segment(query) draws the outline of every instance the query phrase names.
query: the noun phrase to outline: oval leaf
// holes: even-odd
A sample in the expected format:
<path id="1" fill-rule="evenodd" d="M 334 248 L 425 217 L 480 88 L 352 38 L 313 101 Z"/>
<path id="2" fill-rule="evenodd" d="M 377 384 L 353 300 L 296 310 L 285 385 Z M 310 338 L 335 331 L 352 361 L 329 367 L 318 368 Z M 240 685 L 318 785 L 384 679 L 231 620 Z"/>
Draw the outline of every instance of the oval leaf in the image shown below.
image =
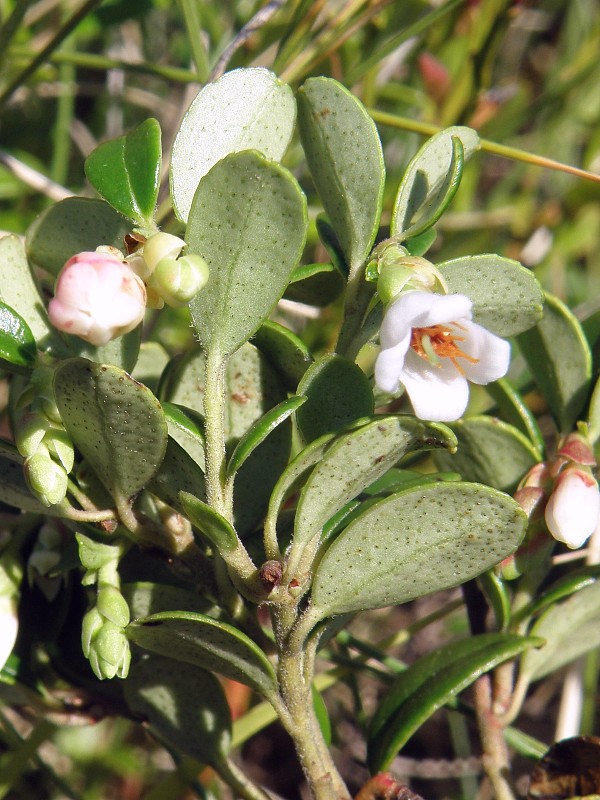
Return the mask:
<path id="1" fill-rule="evenodd" d="M 475 321 L 499 336 L 507 337 L 515 335 L 535 325 L 541 319 L 543 307 L 543 297 L 541 289 L 532 272 L 513 260 L 491 254 L 485 254 L 455 259 L 437 265 L 448 285 L 449 292 L 467 295 L 473 301 L 473 316 Z"/>
<path id="2" fill-rule="evenodd" d="M 480 676 L 531 647 L 541 644 L 541 640 L 514 635 L 493 633 L 480 635 L 444 647 L 418 660 L 399 676 L 384 699 L 372 721 L 368 746 L 368 761 L 372 774 L 388 769 L 398 752 L 423 723 L 438 709 L 451 700 Z"/>
<path id="3" fill-rule="evenodd" d="M 523 477 L 540 459 L 538 453 L 529 440 L 514 427 L 495 418 L 484 416 L 465 419 L 449 425 L 457 436 L 458 446 L 455 455 L 439 452 L 434 454 L 435 465 L 441 470 L 459 472 L 464 480 L 482 483 L 503 491 L 512 492 Z"/>
<path id="4" fill-rule="evenodd" d="M 313 361 L 311 354 L 302 340 L 290 330 L 275 322 L 268 320 L 261 325 L 251 341 L 266 357 L 278 374 L 287 390 L 294 392 L 307 369 Z"/>
<path id="5" fill-rule="evenodd" d="M 231 715 L 223 689 L 217 678 L 204 669 L 169 658 L 153 655 L 133 668 L 123 685 L 125 699 L 131 711 L 143 718 L 155 736 L 178 754 L 183 754 L 214 766 L 219 765 L 229 752 L 231 741 Z"/>
<path id="6" fill-rule="evenodd" d="M 317 620 L 335 614 L 381 607 L 405 602 L 432 592 L 458 585 L 489 569 L 515 550 L 524 535 L 527 519 L 521 508 L 509 497 L 482 485 L 463 483 L 440 483 L 398 493 L 375 504 L 348 526 L 326 551 L 315 573 L 312 591 L 313 605 L 312 614 Z"/>
<path id="7" fill-rule="evenodd" d="M 130 624 L 126 630 L 128 638 L 148 650 L 191 664 L 203 667 L 250 686 L 269 699 L 277 689 L 276 677 L 272 665 L 259 647 L 244 634 L 232 626 L 199 613 L 187 612 L 167 612 L 157 614 Z"/>
<path id="8" fill-rule="evenodd" d="M 148 388 L 131 378 L 127 373 L 113 366 L 99 364 L 77 358 L 65 361 L 56 369 L 54 386 L 57 404 L 68 433 L 84 457 L 91 465 L 104 485 L 116 500 L 127 500 L 138 492 L 153 476 L 162 462 L 167 445 L 167 427 L 160 404 Z"/>
<path id="9" fill-rule="evenodd" d="M 338 82 L 329 78 L 309 78 L 298 91 L 298 125 L 302 143 L 314 182 L 330 222 L 336 233 L 347 263 L 354 272 L 362 265 L 372 247 L 379 225 L 385 176 L 382 148 L 375 125 L 360 101 Z"/>
<path id="10" fill-rule="evenodd" d="M 51 206 L 39 215 L 29 228 L 26 237 L 26 247 L 28 256 L 31 261 L 56 276 L 69 258 L 80 252 L 95 251 L 98 246 L 105 245 L 114 247 L 122 251 L 124 247 L 124 237 L 131 232 L 131 222 L 121 215 L 103 200 L 77 197 L 69 197 Z"/>
<path id="11" fill-rule="evenodd" d="M 32 333 L 25 320 L 10 307 L 4 303 L 0 302 L 0 363 L 10 370 L 28 374 L 33 367 L 37 358 L 36 343 Z"/>
<path id="12" fill-rule="evenodd" d="M 121 592 L 125 598 L 129 607 L 132 620 L 136 620 L 161 612 L 177 609 L 181 611 L 191 611 L 205 614 L 217 619 L 221 612 L 219 608 L 197 593 L 175 585 L 164 584 L 145 581 L 132 582 L 121 585 Z"/>
<path id="13" fill-rule="evenodd" d="M 600 581 L 596 581 L 593 585 L 585 586 L 562 603 L 554 605 L 547 610 L 532 627 L 530 633 L 546 640 L 545 646 L 524 655 L 521 665 L 521 674 L 531 680 L 538 680 L 567 664 L 600 645 L 600 628 L 598 621 L 600 610 Z"/>
<path id="14" fill-rule="evenodd" d="M 191 302 L 190 309 L 200 342 L 207 351 L 217 351 L 222 358 L 234 352 L 259 328 L 283 294 L 303 249 L 306 229 L 306 200 L 293 176 L 277 164 L 267 161 L 257 153 L 248 151 L 231 155 L 221 161 L 202 179 L 192 205 L 186 235 L 189 252 L 202 256 L 209 263 L 210 275 L 207 285 Z"/>
<path id="15" fill-rule="evenodd" d="M 408 166 L 399 188 L 394 207 L 391 224 L 391 234 L 405 239 L 419 235 L 432 226 L 441 216 L 456 193 L 461 179 L 464 161 L 479 147 L 479 138 L 473 129 L 461 127 L 453 127 L 442 131 L 428 140 L 412 159 Z"/>
<path id="16" fill-rule="evenodd" d="M 161 130 L 157 120 L 150 118 L 143 122 L 132 132 L 125 136 L 100 144 L 87 158 L 84 165 L 86 177 L 99 194 L 116 210 L 139 225 L 151 228 L 160 182 L 161 154 Z"/>
<path id="17" fill-rule="evenodd" d="M 536 419 L 521 396 L 507 379 L 503 378 L 486 385 L 486 391 L 498 405 L 500 411 L 507 421 L 521 431 L 533 445 L 541 460 L 545 450 L 545 444 Z"/>
<path id="18" fill-rule="evenodd" d="M 251 454 L 267 437 L 273 430 L 289 417 L 306 401 L 306 397 L 293 396 L 280 403 L 255 422 L 239 441 L 235 448 L 227 465 L 227 477 L 231 478 L 245 462 Z"/>
<path id="19" fill-rule="evenodd" d="M 308 368 L 298 386 L 297 393 L 305 396 L 308 401 L 297 414 L 296 421 L 305 441 L 311 441 L 325 434 L 338 430 L 359 418 L 371 416 L 374 410 L 374 400 L 371 384 L 358 365 L 342 356 L 332 354 L 324 356 Z"/>
<path id="20" fill-rule="evenodd" d="M 335 264 L 323 263 L 301 265 L 297 268 L 292 275 L 290 283 L 287 288 L 285 294 L 286 299 L 310 305 L 321 307 L 328 305 L 338 298 L 344 290 L 346 283 L 346 277 Z"/>
<path id="21" fill-rule="evenodd" d="M 238 540 L 235 531 L 229 522 L 208 505 L 190 493 L 183 491 L 178 496 L 186 514 L 190 520 L 220 552 L 231 552 L 237 548 Z"/>
<path id="22" fill-rule="evenodd" d="M 291 89 L 277 79 L 275 74 L 263 68 L 248 68 L 234 70 L 223 75 L 219 80 L 204 87 L 192 103 L 183 120 L 173 147 L 171 166 L 171 188 L 175 212 L 183 222 L 187 221 L 198 184 L 214 165 L 229 154 L 249 150 L 256 150 L 275 162 L 281 160 L 292 136 L 296 113 L 295 102 Z"/>
<path id="23" fill-rule="evenodd" d="M 148 483 L 147 488 L 165 502 L 181 511 L 183 507 L 180 500 L 179 493 L 183 491 L 199 498 L 206 498 L 206 488 L 204 474 L 201 468 L 196 462 L 176 440 L 169 436 L 165 455 L 156 473 Z"/>
<path id="24" fill-rule="evenodd" d="M 589 346 L 578 320 L 558 298 L 546 294 L 543 317 L 534 328 L 523 333 L 517 339 L 519 347 L 535 380 L 562 432 L 569 432 L 583 410 L 590 386 L 592 362 Z"/>
<path id="25" fill-rule="evenodd" d="M 450 431 L 444 425 L 427 424 L 408 416 L 380 416 L 356 430 L 341 436 L 328 449 L 310 475 L 300 495 L 296 512 L 292 552 L 319 534 L 324 524 L 350 500 L 375 481 L 410 451 L 434 447 L 455 447 L 455 440 Z"/>

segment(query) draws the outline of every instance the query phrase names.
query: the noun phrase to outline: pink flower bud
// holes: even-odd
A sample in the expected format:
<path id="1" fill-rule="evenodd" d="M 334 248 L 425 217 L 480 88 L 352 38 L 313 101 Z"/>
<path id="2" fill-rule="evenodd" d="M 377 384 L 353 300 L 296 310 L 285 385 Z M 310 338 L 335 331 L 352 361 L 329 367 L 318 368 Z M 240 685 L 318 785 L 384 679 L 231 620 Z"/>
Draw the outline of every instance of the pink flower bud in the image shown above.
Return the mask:
<path id="1" fill-rule="evenodd" d="M 562 472 L 557 479 L 545 510 L 545 522 L 552 536 L 572 549 L 580 548 L 596 529 L 600 516 L 600 492 L 596 481 L 590 472 L 574 467 L 569 467 Z"/>
<path id="2" fill-rule="evenodd" d="M 49 317 L 52 324 L 61 331 L 76 335 L 95 346 L 102 345 L 132 330 L 143 320 L 146 304 L 146 290 L 143 282 L 128 265 L 112 254 L 100 252 L 82 252 L 72 257 L 64 266 L 57 280 L 55 294 L 49 305 Z"/>

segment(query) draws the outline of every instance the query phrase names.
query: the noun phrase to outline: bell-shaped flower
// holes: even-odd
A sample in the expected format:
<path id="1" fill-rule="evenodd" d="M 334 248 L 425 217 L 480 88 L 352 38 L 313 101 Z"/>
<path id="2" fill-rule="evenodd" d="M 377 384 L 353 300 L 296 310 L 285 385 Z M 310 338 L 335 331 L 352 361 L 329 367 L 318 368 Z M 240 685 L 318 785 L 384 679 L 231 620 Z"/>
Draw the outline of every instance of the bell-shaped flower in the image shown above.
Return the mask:
<path id="1" fill-rule="evenodd" d="M 134 329 L 143 319 L 146 306 L 146 290 L 143 282 L 128 265 L 112 254 L 103 252 L 82 252 L 72 257 L 64 266 L 57 280 L 55 294 L 49 305 L 49 317 L 53 325 L 60 330 L 80 337 L 94 346 L 100 346 Z"/>
<path id="2" fill-rule="evenodd" d="M 402 294 L 387 308 L 380 332 L 381 351 L 375 364 L 375 380 L 378 388 L 389 393 L 395 393 L 404 385 L 417 417 L 428 420 L 453 421 L 462 415 L 468 403 L 468 381 L 484 385 L 506 375 L 510 359 L 510 344 L 472 321 L 472 302 L 467 296 L 456 294 L 443 295 L 419 291 L 410 291 Z"/>
<path id="3" fill-rule="evenodd" d="M 600 492 L 596 480 L 589 471 L 576 467 L 567 467 L 559 475 L 555 482 L 553 490 L 545 509 L 545 522 L 552 536 L 572 549 L 576 549 L 582 546 L 595 530 L 600 520 Z"/>

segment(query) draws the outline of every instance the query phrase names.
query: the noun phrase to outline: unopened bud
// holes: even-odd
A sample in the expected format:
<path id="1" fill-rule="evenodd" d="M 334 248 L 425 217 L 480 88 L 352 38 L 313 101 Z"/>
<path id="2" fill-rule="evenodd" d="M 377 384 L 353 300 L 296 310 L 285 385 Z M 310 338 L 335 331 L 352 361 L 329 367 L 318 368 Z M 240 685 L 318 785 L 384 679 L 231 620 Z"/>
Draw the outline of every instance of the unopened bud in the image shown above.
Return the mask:
<path id="1" fill-rule="evenodd" d="M 143 250 L 143 257 L 147 267 L 149 275 L 153 273 L 159 262 L 164 259 L 176 259 L 185 245 L 185 241 L 178 237 L 165 232 L 160 232 L 150 237 L 145 243 Z"/>
<path id="2" fill-rule="evenodd" d="M 200 255 L 188 255 L 178 259 L 164 258 L 158 263 L 149 281 L 150 286 L 156 290 L 168 305 L 175 308 L 187 305 L 192 299 L 205 285 L 209 276 L 209 269 L 207 263 Z"/>
<path id="3" fill-rule="evenodd" d="M 105 678 L 111 679 L 116 676 L 124 679 L 128 674 L 131 657 L 129 645 L 127 638 L 120 627 L 109 621 L 105 621 L 102 627 L 94 637 L 90 648 L 90 663 L 97 677 L 101 680 Z"/>
<path id="4" fill-rule="evenodd" d="M 555 482 L 554 488 L 545 509 L 545 521 L 552 536 L 572 549 L 580 548 L 596 529 L 600 516 L 600 492 L 596 481 L 589 471 L 575 467 L 567 467 L 560 474 Z"/>
<path id="5" fill-rule="evenodd" d="M 24 461 L 24 475 L 31 490 L 42 503 L 48 507 L 59 503 L 65 498 L 68 484 L 68 475 L 63 466 L 54 462 L 46 452 L 42 452 L 38 449 L 36 453 Z"/>
<path id="6" fill-rule="evenodd" d="M 130 613 L 128 605 L 124 597 L 116 587 L 112 586 L 104 586 L 99 589 L 96 604 L 98 611 L 109 621 L 122 628 L 128 625 L 130 621 Z"/>

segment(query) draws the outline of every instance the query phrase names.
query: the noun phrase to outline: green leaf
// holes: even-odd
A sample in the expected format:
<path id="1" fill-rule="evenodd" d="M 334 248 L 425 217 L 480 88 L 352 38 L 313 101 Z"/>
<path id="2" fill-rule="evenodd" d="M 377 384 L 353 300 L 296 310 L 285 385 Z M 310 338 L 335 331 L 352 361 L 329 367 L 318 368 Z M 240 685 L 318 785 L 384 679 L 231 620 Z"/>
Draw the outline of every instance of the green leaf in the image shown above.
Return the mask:
<path id="1" fill-rule="evenodd" d="M 452 455 L 442 452 L 434 453 L 434 460 L 439 470 L 459 472 L 464 480 L 483 483 L 497 489 L 511 493 L 530 468 L 539 462 L 540 458 L 536 449 L 522 433 L 512 426 L 495 418 L 484 416 L 468 418 L 449 425 L 456 435 L 458 443 L 456 453 Z"/>
<path id="2" fill-rule="evenodd" d="M 319 214 L 316 219 L 316 226 L 319 238 L 326 250 L 334 266 L 336 266 L 342 275 L 348 276 L 349 268 L 336 233 L 324 214 Z"/>
<path id="3" fill-rule="evenodd" d="M 590 442 L 595 445 L 600 437 L 600 379 L 598 379 L 595 384 L 592 394 L 589 407 L 587 420 L 588 424 Z"/>
<path id="4" fill-rule="evenodd" d="M 313 360 L 312 356 L 303 341 L 290 330 L 275 322 L 268 320 L 261 325 L 251 341 L 266 357 L 278 374 L 287 390 L 295 392 L 299 382 Z"/>
<path id="5" fill-rule="evenodd" d="M 513 336 L 535 325 L 542 316 L 543 296 L 539 285 L 532 272 L 513 260 L 491 254 L 485 254 L 454 259 L 437 265 L 448 285 L 449 293 L 465 294 L 473 301 L 473 320 L 498 335 L 504 337 Z"/>
<path id="6" fill-rule="evenodd" d="M 165 455 L 159 468 L 147 485 L 148 489 L 168 504 L 182 511 L 179 493 L 183 491 L 200 498 L 205 498 L 206 492 L 204 473 L 196 462 L 176 440 L 169 436 Z"/>
<path id="7" fill-rule="evenodd" d="M 391 236 L 401 235 L 403 239 L 419 236 L 434 225 L 441 216 L 455 195 L 461 180 L 464 161 L 479 147 L 479 137 L 472 129 L 460 127 L 453 127 L 440 132 L 427 141 L 410 162 L 399 187 L 395 202 L 391 224 Z"/>
<path id="8" fill-rule="evenodd" d="M 228 462 L 226 473 L 228 478 L 232 477 L 241 467 L 252 453 L 267 437 L 271 432 L 294 413 L 306 401 L 306 397 L 293 396 L 282 402 L 267 412 L 264 416 L 257 420 L 238 442 Z"/>
<path id="9" fill-rule="evenodd" d="M 42 515 L 61 516 L 62 512 L 55 506 L 46 507 L 32 494 L 25 480 L 23 472 L 23 460 L 13 444 L 0 438 L 0 501 L 19 510 L 28 511 Z"/>
<path id="10" fill-rule="evenodd" d="M 199 181 L 219 162 L 230 154 L 253 149 L 274 161 L 281 161 L 293 133 L 296 111 L 292 89 L 278 80 L 275 74 L 263 68 L 245 68 L 228 72 L 215 82 L 205 86 L 193 101 L 182 122 L 173 147 L 171 166 L 171 190 L 175 212 L 183 222 L 187 221 Z"/>
<path id="11" fill-rule="evenodd" d="M 371 416 L 374 410 L 374 400 L 371 384 L 361 369 L 353 362 L 339 355 L 331 354 L 322 357 L 308 368 L 298 386 L 297 393 L 305 396 L 308 401 L 297 414 L 296 421 L 305 441 L 311 441 L 326 433 L 333 432 L 360 418 Z"/>
<path id="12" fill-rule="evenodd" d="M 430 447 L 455 447 L 455 439 L 445 426 L 433 423 L 427 424 L 408 416 L 378 416 L 358 429 L 338 437 L 321 458 L 305 483 L 297 505 L 292 553 L 320 534 L 323 525 L 350 500 L 354 498 L 409 452 Z"/>
<path id="13" fill-rule="evenodd" d="M 256 332 L 283 294 L 303 250 L 306 228 L 306 201 L 297 183 L 291 174 L 275 163 L 266 161 L 259 153 L 246 151 L 228 156 L 217 164 L 201 180 L 191 208 L 186 235 L 189 253 L 201 255 L 208 263 L 210 270 L 209 282 L 190 304 L 192 318 L 201 343 L 206 351 L 216 351 L 223 358 L 231 354 Z"/>
<path id="14" fill-rule="evenodd" d="M 459 483 L 441 483 L 400 492 L 373 505 L 349 525 L 328 548 L 316 570 L 312 587 L 313 618 L 320 619 L 336 614 L 381 607 L 405 602 L 470 580 L 496 564 L 514 551 L 524 535 L 527 518 L 515 501 L 500 492 L 477 484 Z"/>
<path id="15" fill-rule="evenodd" d="M 568 597 L 584 588 L 597 582 L 600 577 L 600 565 L 594 565 L 567 574 L 551 585 L 527 605 L 518 610 L 513 617 L 513 622 L 516 623 L 538 614 L 545 609 Z"/>
<path id="16" fill-rule="evenodd" d="M 4 303 L 0 302 L 0 365 L 10 371 L 29 374 L 35 363 L 37 355 L 35 338 L 25 320 L 10 307 Z"/>
<path id="17" fill-rule="evenodd" d="M 332 741 L 332 731 L 331 722 L 328 711 L 321 694 L 313 684 L 312 691 L 312 697 L 315 714 L 325 742 L 327 746 L 330 746 Z"/>
<path id="18" fill-rule="evenodd" d="M 520 395 L 507 379 L 502 378 L 485 386 L 486 391 L 497 404 L 502 415 L 506 417 L 507 421 L 521 431 L 533 445 L 541 460 L 545 450 L 545 444 L 536 419 Z"/>
<path id="19" fill-rule="evenodd" d="M 540 640 L 515 635 L 490 633 L 477 636 L 445 646 L 420 659 L 399 675 L 381 704 L 371 723 L 368 745 L 368 759 L 370 770 L 374 774 L 388 769 L 398 752 L 425 721 L 438 709 L 451 700 L 480 676 L 502 663 L 539 644 Z"/>
<path id="20" fill-rule="evenodd" d="M 520 349 L 539 388 L 548 404 L 561 432 L 569 432 L 582 413 L 590 387 L 592 363 L 591 354 L 584 334 L 578 321 L 566 306 L 556 297 L 546 294 L 543 317 L 534 328 L 521 334 L 517 340 Z"/>
<path id="21" fill-rule="evenodd" d="M 410 255 L 417 256 L 422 256 L 427 252 L 437 237 L 436 229 L 430 228 L 420 234 L 412 237 L 404 241 L 404 245 L 408 251 Z"/>
<path id="22" fill-rule="evenodd" d="M 79 356 L 98 363 L 114 365 L 130 373 L 136 366 L 141 343 L 142 329 L 141 323 L 135 329 L 124 335 L 110 341 L 104 345 L 96 347 L 73 335 L 66 335 L 65 338 L 69 347 L 71 356 Z"/>
<path id="23" fill-rule="evenodd" d="M 320 307 L 327 306 L 339 297 L 344 290 L 346 283 L 346 277 L 336 265 L 327 263 L 305 264 L 297 267 L 285 292 L 285 298 L 290 300 Z"/>
<path id="24" fill-rule="evenodd" d="M 246 343 L 228 361 L 225 378 L 225 389 L 228 402 L 225 423 L 225 438 L 228 452 L 232 452 L 239 441 L 246 433 L 265 413 L 285 399 L 286 393 L 270 363 L 256 347 Z M 285 420 L 252 452 L 236 475 L 234 499 L 234 525 L 240 536 L 250 533 L 265 514 L 271 491 L 288 460 L 291 447 L 291 423 Z M 202 351 L 197 348 L 180 361 L 163 386 L 163 395 L 169 400 L 187 407 L 203 416 L 204 358 Z M 203 468 L 204 461 L 203 447 L 198 439 L 180 429 L 178 434 L 174 426 L 170 424 L 170 433 Z"/>
<path id="25" fill-rule="evenodd" d="M 219 552 L 231 552 L 235 550 L 238 544 L 236 532 L 228 521 L 207 504 L 188 492 L 181 491 L 179 495 L 180 501 L 188 518 L 209 541 L 216 547 Z"/>
<path id="26" fill-rule="evenodd" d="M 196 592 L 187 590 L 178 586 L 145 581 L 132 582 L 121 585 L 121 592 L 125 598 L 130 609 L 131 617 L 134 621 L 152 614 L 175 609 L 182 611 L 189 611 L 206 614 L 216 619 L 221 612 L 218 606 L 214 605 Z"/>
<path id="27" fill-rule="evenodd" d="M 546 640 L 546 644 L 538 650 L 527 653 L 522 659 L 521 668 L 522 675 L 530 680 L 538 680 L 568 664 L 600 645 L 600 626 L 598 622 L 600 611 L 600 581 L 596 581 L 593 585 L 585 586 L 562 603 L 552 605 L 532 627 L 530 633 Z"/>
<path id="28" fill-rule="evenodd" d="M 88 156 L 84 164 L 86 176 L 94 188 L 113 208 L 138 225 L 148 228 L 153 228 L 153 217 L 160 183 L 161 153 L 161 130 L 157 120 L 150 117 L 129 134 L 101 144 Z"/>
<path id="29" fill-rule="evenodd" d="M 197 411 L 175 403 L 163 402 L 162 406 L 169 429 L 169 434 L 171 435 L 171 428 L 175 428 L 183 432 L 188 437 L 196 442 L 203 452 L 205 445 L 205 429 L 203 416 Z"/>
<path id="30" fill-rule="evenodd" d="M 216 672 L 250 686 L 269 699 L 277 690 L 277 681 L 272 665 L 260 648 L 244 634 L 229 624 L 215 620 L 202 614 L 190 612 L 167 612 L 152 615 L 129 625 L 126 631 L 129 638 L 140 646 L 157 653 Z"/>
<path id="31" fill-rule="evenodd" d="M 222 686 L 216 677 L 204 669 L 161 656 L 154 655 L 133 668 L 123 685 L 125 699 L 131 711 L 140 716 L 155 736 L 179 755 L 186 755 L 213 766 L 219 765 L 229 752 L 231 741 L 231 714 Z"/>
<path id="32" fill-rule="evenodd" d="M 157 342 L 151 341 L 141 343 L 137 360 L 135 364 L 135 368 L 132 373 L 132 377 L 145 385 L 156 394 L 160 377 L 170 359 L 169 354 L 163 346 Z"/>
<path id="33" fill-rule="evenodd" d="M 23 244 L 19 238 L 11 234 L 0 239 L 0 300 L 18 314 L 27 324 L 39 348 L 58 354 L 64 353 L 65 349 L 49 322 L 42 298 L 35 282 L 26 257 Z"/>
<path id="34" fill-rule="evenodd" d="M 375 125 L 360 101 L 338 82 L 329 78 L 308 78 L 298 92 L 298 124 L 300 135 L 312 177 L 330 222 L 334 229 L 347 263 L 353 271 L 357 270 L 367 257 L 372 246 L 379 226 L 385 176 L 385 170 L 381 145 Z"/>
<path id="35" fill-rule="evenodd" d="M 69 197 L 51 206 L 39 215 L 29 228 L 26 237 L 26 249 L 30 261 L 56 276 L 71 257 L 80 252 L 95 251 L 97 247 L 105 245 L 124 251 L 124 237 L 131 232 L 131 222 L 121 215 L 103 200 L 77 197 Z"/>
<path id="36" fill-rule="evenodd" d="M 167 427 L 160 404 L 148 388 L 131 378 L 126 372 L 110 365 L 100 365 L 81 358 L 65 360 L 56 370 L 54 385 L 57 404 L 68 433 L 84 457 L 90 464 L 104 485 L 117 502 L 125 502 L 143 488 L 157 471 L 164 457 L 167 445 Z"/>

